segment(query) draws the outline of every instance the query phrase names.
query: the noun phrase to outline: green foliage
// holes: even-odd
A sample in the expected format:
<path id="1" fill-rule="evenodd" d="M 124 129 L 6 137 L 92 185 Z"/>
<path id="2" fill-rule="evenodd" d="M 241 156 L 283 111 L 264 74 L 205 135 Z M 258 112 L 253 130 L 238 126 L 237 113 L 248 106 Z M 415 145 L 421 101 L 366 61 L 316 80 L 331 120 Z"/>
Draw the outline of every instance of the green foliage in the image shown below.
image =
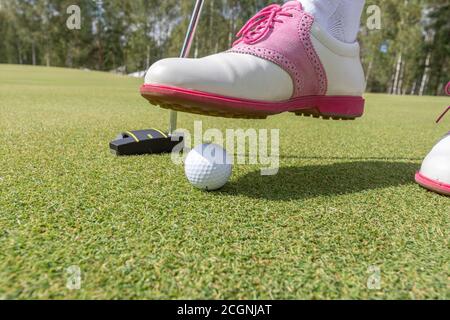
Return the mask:
<path id="1" fill-rule="evenodd" d="M 147 69 L 151 64 L 161 58 L 178 56 L 182 45 L 194 2 L 193 0 L 113 0 L 103 1 L 81 0 L 2 0 L 0 11 L 0 63 L 29 64 L 130 72 Z M 378 5 L 381 9 L 381 30 L 367 30 L 366 22 L 368 14 L 364 14 L 360 39 L 368 83 L 367 89 L 371 92 L 385 92 L 397 94 L 443 94 L 443 86 L 449 80 L 450 6 L 446 0 L 368 0 L 367 5 Z M 207 0 L 192 51 L 192 56 L 199 57 L 223 51 L 230 47 L 237 32 L 246 21 L 261 8 L 275 1 L 267 0 Z M 68 16 L 65 9 L 72 4 L 80 6 L 82 13 L 82 30 L 67 30 L 65 23 Z M 384 44 L 388 45 L 388 51 L 384 54 L 379 48 Z"/>
<path id="2" fill-rule="evenodd" d="M 398 94 L 425 94 L 438 95 L 443 94 L 443 87 L 450 79 L 448 75 L 450 71 L 450 55 L 448 51 L 448 45 L 450 41 L 450 28 L 449 11 L 450 5 L 444 1 L 408 0 L 403 1 L 393 0 L 379 0 L 374 3 L 367 3 L 378 5 L 381 9 L 381 30 L 368 30 L 367 26 L 363 25 L 360 41 L 362 45 L 362 54 L 368 82 L 368 91 L 393 93 Z M 383 53 L 380 49 L 382 45 L 387 45 L 388 51 Z M 367 18 L 367 14 L 363 18 L 363 23 Z"/>

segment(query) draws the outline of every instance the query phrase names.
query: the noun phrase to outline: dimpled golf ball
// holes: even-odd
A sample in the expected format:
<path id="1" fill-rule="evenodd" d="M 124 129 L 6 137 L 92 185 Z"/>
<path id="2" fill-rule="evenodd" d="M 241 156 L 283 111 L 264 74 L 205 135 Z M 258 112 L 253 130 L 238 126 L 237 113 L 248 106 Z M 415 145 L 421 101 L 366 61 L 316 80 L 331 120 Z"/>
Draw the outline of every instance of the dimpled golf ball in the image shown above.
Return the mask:
<path id="1" fill-rule="evenodd" d="M 232 159 L 228 153 L 220 146 L 216 144 L 202 144 L 190 151 L 185 160 L 185 174 L 190 183 L 195 187 L 202 190 L 212 191 L 220 189 L 228 182 L 232 172 Z"/>

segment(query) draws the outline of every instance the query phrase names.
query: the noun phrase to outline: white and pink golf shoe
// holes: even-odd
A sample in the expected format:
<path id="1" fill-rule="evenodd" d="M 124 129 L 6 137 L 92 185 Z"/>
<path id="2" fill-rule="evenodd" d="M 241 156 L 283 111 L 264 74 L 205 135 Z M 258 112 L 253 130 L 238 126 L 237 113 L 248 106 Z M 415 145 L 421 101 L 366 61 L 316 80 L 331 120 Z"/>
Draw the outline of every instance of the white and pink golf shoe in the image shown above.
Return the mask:
<path id="1" fill-rule="evenodd" d="M 415 179 L 418 184 L 432 191 L 442 194 L 450 196 L 450 131 L 445 137 L 440 140 L 426 157 L 422 164 L 420 171 L 416 173 Z M 436 122 L 440 122 L 446 113 L 450 111 L 450 105 L 443 114 L 438 118 Z M 450 96 L 450 81 L 445 88 L 445 92 Z"/>
<path id="2" fill-rule="evenodd" d="M 292 112 L 299 115 L 338 119 L 354 119 L 363 115 L 364 109 L 364 100 L 362 96 L 365 89 L 365 78 L 360 59 L 360 47 L 358 42 L 350 43 L 341 42 L 330 35 L 316 22 L 313 16 L 304 11 L 300 1 L 290 1 L 283 5 L 273 4 L 263 9 L 248 22 L 237 35 L 238 39 L 229 51 L 197 59 L 173 58 L 160 60 L 150 67 L 146 75 L 145 83 L 141 88 L 141 94 L 154 105 L 174 110 L 215 116 L 239 118 L 262 118 L 284 112 Z"/>
<path id="3" fill-rule="evenodd" d="M 422 164 L 420 171 L 416 173 L 415 179 L 418 184 L 432 191 L 442 194 L 450 196 L 450 132 L 436 144 L 432 150 L 426 157 Z M 450 105 L 438 121 L 439 122 L 445 114 L 450 110 Z M 450 83 L 447 86 L 447 91 L 449 94 Z"/>

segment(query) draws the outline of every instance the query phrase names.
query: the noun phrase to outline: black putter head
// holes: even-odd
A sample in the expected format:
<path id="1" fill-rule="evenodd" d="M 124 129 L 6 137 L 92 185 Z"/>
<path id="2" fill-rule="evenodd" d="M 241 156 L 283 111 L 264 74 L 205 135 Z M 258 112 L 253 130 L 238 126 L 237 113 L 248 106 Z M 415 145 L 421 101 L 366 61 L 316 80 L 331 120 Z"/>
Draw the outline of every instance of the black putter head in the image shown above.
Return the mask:
<path id="1" fill-rule="evenodd" d="M 179 135 L 170 136 L 162 131 L 155 129 L 128 131 L 120 134 L 115 140 L 110 143 L 110 148 L 112 153 L 118 156 L 143 155 L 146 154 L 156 154 L 171 153 L 175 146 L 183 142 L 183 137 Z"/>

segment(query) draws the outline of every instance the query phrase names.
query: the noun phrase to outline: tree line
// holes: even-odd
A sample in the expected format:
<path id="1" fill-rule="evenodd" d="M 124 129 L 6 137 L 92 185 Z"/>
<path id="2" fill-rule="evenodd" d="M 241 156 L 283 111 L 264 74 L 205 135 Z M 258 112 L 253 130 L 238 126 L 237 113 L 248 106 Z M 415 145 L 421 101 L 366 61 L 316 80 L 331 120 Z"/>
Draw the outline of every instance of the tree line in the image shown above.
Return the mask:
<path id="1" fill-rule="evenodd" d="M 56 66 L 128 73 L 144 70 L 160 58 L 178 56 L 188 24 L 194 1 L 186 0 L 0 0 L 0 63 Z M 380 26 L 372 29 L 366 22 L 378 11 L 365 11 L 362 21 L 360 39 L 363 62 L 366 73 L 368 91 L 394 94 L 441 95 L 449 78 L 450 66 L 450 5 L 447 0 L 367 0 L 367 6 L 379 6 Z M 200 24 L 191 55 L 199 57 L 225 50 L 231 46 L 235 35 L 247 19 L 263 7 L 276 0 L 206 0 Z M 70 15 L 66 10 L 75 3 L 81 10 L 81 28 L 70 30 L 66 23 Z"/>

